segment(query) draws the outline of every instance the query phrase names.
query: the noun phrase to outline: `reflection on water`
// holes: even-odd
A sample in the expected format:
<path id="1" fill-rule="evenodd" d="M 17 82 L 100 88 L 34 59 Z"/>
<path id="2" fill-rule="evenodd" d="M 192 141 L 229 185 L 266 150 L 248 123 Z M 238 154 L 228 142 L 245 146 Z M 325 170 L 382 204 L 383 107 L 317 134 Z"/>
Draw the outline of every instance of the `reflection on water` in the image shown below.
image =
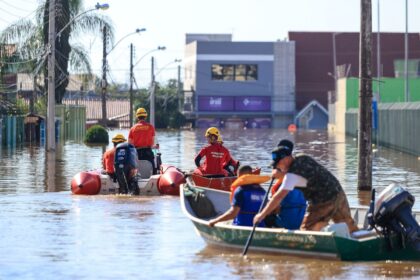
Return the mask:
<path id="1" fill-rule="evenodd" d="M 43 147 L 33 146 L 21 146 L 0 149 L 0 279 L 72 279 L 76 278 L 97 279 L 142 279 L 149 278 L 190 279 L 202 278 L 257 279 L 297 279 L 412 277 L 420 275 L 419 266 L 409 262 L 350 263 L 264 254 L 251 252 L 247 259 L 243 259 L 238 251 L 209 247 L 197 236 L 191 223 L 181 212 L 178 197 L 74 196 L 70 194 L 70 179 L 79 171 L 99 168 L 105 146 L 86 146 L 81 142 L 58 143 L 56 153 L 45 153 Z M 287 138 L 295 142 L 297 152 L 307 153 L 329 168 L 339 179 L 348 195 L 351 205 L 368 205 L 370 198 L 369 192 L 357 192 L 357 154 L 356 141 L 352 138 L 315 131 L 298 132 L 292 136 L 285 130 L 232 130 L 222 132 L 225 146 L 229 148 L 233 156 L 242 163 L 261 167 L 264 174 L 269 172 L 270 152 L 280 139 Z M 380 147 L 374 158 L 373 183 L 379 190 L 393 182 L 406 186 L 415 196 L 419 196 L 420 174 L 419 160 L 415 157 Z M 204 130 L 190 131 L 158 131 L 158 138 L 164 163 L 172 164 L 184 170 L 194 169 L 194 156 L 205 143 Z M 128 131 L 118 131 L 127 136 Z M 414 207 L 420 209 L 419 204 Z"/>

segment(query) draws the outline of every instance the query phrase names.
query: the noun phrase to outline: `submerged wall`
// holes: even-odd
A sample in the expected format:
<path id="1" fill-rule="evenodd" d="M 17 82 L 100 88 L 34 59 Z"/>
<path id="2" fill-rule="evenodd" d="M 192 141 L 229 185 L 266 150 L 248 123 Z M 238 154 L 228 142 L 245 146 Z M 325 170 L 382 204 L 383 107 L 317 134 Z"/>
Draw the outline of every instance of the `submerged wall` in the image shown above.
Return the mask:
<path id="1" fill-rule="evenodd" d="M 378 142 L 380 145 L 392 148 L 418 156 L 420 156 L 420 122 L 420 102 L 412 102 L 410 103 L 380 103 L 378 107 L 378 126 L 377 131 L 373 130 L 373 135 L 378 137 Z M 358 108 L 353 108 L 346 111 L 346 134 L 357 136 L 358 112 Z"/>

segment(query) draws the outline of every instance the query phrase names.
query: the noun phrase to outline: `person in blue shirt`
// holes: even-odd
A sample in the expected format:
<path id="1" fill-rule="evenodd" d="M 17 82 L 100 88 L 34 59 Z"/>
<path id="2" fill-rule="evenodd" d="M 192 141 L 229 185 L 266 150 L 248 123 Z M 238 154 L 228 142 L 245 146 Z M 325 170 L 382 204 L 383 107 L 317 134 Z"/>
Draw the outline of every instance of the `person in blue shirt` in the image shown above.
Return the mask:
<path id="1" fill-rule="evenodd" d="M 303 220 L 306 210 L 307 206 L 307 202 L 303 195 L 301 191 L 297 189 L 292 189 L 282 201 L 277 209 L 270 215 L 265 218 L 265 222 L 267 227 L 277 227 L 289 229 L 294 230 L 299 229 Z M 277 147 L 283 147 L 289 149 L 291 154 L 295 145 L 291 141 L 286 139 L 283 139 L 279 142 Z M 273 185 L 272 190 L 272 195 L 274 195 L 280 186 L 284 178 L 281 178 Z"/>
<path id="2" fill-rule="evenodd" d="M 253 226 L 253 218 L 258 212 L 263 201 L 266 192 L 259 184 L 255 184 L 251 182 L 249 184 L 241 185 L 235 189 L 231 203 L 231 208 L 225 212 L 225 213 L 218 217 L 209 221 L 209 226 L 213 227 L 216 223 L 233 219 L 233 224 L 240 226 Z M 243 166 L 239 167 L 238 172 L 239 177 L 248 174 L 252 174 L 252 167 L 248 165 Z M 264 227 L 265 225 L 264 220 L 257 226 Z"/>

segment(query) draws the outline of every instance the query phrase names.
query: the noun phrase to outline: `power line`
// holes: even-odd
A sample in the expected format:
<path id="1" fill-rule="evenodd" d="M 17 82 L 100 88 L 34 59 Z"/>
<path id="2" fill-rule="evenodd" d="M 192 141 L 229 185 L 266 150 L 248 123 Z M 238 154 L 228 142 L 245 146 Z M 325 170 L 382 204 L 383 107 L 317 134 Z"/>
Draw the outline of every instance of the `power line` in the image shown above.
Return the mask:
<path id="1" fill-rule="evenodd" d="M 24 9 L 23 9 L 12 4 L 8 3 L 4 0 L 0 0 L 0 2 L 2 2 L 11 7 L 17 10 L 19 10 L 24 12 L 26 13 L 31 11 Z"/>

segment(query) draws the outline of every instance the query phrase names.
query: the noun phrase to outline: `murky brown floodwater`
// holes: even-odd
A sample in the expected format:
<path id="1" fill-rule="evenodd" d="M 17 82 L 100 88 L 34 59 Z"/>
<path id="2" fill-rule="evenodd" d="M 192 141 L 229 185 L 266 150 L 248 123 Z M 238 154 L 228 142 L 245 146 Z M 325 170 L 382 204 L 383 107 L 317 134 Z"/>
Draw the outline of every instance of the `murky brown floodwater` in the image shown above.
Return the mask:
<path id="1" fill-rule="evenodd" d="M 243 259 L 238 252 L 209 247 L 195 233 L 191 222 L 182 214 L 177 197 L 163 197 L 71 196 L 69 184 L 72 176 L 79 171 L 98 168 L 104 147 L 89 147 L 81 143 L 67 142 L 59 145 L 55 154 L 45 153 L 42 147 L 28 146 L 0 149 L 0 279 L 154 279 L 158 278 L 173 279 L 290 279 L 319 279 L 330 278 L 351 279 L 374 278 L 420 278 L 420 264 L 411 262 L 364 262 L 352 263 L 274 255 L 250 253 L 248 259 Z M 351 205 L 368 205 L 369 193 L 357 193 L 357 152 L 354 139 L 329 135 L 325 132 L 300 132 L 293 136 L 281 130 L 222 131 L 225 144 L 242 164 L 249 164 L 262 167 L 264 173 L 269 173 L 270 151 L 280 139 L 286 137 L 296 142 L 296 149 L 311 155 L 329 168 L 343 184 Z M 393 182 L 406 186 L 416 197 L 420 197 L 420 162 L 417 157 L 381 148 L 374 157 L 374 184 L 379 190 Z M 164 163 L 173 164 L 185 170 L 194 168 L 193 156 L 205 142 L 202 130 L 192 131 L 158 131 L 158 137 Z M 419 202 L 414 207 L 420 209 Z"/>

